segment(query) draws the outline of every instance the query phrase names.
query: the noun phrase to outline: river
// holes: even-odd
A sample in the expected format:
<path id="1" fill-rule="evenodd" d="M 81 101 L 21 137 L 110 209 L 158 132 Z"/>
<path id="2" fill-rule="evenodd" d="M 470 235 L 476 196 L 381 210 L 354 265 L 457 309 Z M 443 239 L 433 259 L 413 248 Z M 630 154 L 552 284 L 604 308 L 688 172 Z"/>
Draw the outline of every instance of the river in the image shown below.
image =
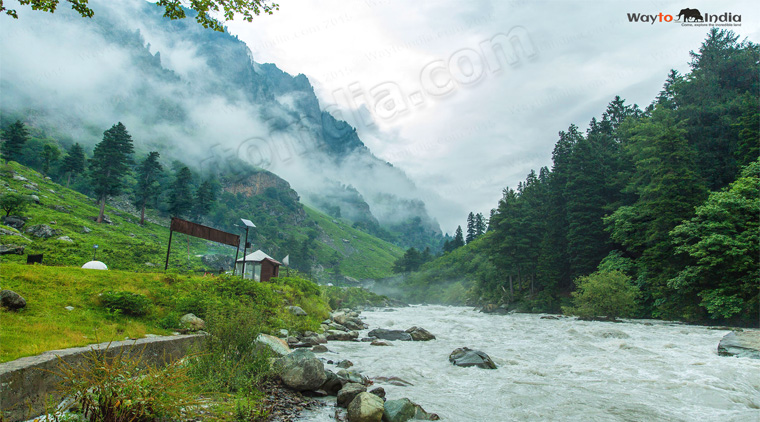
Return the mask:
<path id="1" fill-rule="evenodd" d="M 391 347 L 371 346 L 367 343 L 334 341 L 327 344 L 331 351 L 320 356 L 333 360 L 350 359 L 366 376 L 398 376 L 414 385 L 402 387 L 377 382 L 386 390 L 389 400 L 405 397 L 440 415 L 442 421 L 701 421 L 760 421 L 760 360 L 717 356 L 718 341 L 729 331 L 658 321 L 638 320 L 621 323 L 578 321 L 569 317 L 551 321 L 532 314 L 493 315 L 480 313 L 470 308 L 438 306 L 413 306 L 392 310 L 363 311 L 362 316 L 371 328 L 406 329 L 415 325 L 425 328 L 437 336 L 437 340 L 426 342 L 393 342 Z M 487 352 L 498 366 L 497 370 L 455 367 L 447 361 L 449 352 L 463 346 Z M 334 410 L 331 405 L 304 415 L 301 421 L 318 422 L 333 421 Z"/>

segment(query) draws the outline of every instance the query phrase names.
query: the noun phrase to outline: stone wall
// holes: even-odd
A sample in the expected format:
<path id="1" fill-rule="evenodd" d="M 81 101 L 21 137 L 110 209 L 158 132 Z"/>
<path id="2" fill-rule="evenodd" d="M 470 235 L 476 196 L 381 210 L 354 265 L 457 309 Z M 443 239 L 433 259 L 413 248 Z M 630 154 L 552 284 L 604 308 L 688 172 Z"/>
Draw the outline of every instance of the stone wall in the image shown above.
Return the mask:
<path id="1" fill-rule="evenodd" d="M 53 374 L 59 363 L 59 357 L 65 362 L 74 366 L 81 364 L 86 361 L 86 354 L 92 350 L 101 350 L 113 355 L 120 353 L 141 353 L 145 362 L 152 365 L 163 366 L 172 361 L 185 356 L 193 345 L 198 343 L 202 336 L 196 335 L 178 335 L 180 336 L 156 337 L 107 343 L 67 349 L 49 351 L 36 356 L 26 357 L 0 364 L 0 420 L 11 422 L 26 420 L 44 414 L 46 402 L 58 403 L 60 396 L 55 390 L 61 378 Z"/>

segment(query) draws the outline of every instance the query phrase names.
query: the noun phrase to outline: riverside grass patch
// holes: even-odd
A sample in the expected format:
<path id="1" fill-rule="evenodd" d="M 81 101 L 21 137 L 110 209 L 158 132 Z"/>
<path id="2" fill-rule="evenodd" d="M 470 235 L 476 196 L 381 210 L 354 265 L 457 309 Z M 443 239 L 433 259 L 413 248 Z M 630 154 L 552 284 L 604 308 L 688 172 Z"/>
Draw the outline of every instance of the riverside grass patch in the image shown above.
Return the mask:
<path id="1" fill-rule="evenodd" d="M 2 263 L 0 269 L 2 276 L 2 288 L 15 291 L 26 299 L 27 307 L 16 312 L 0 309 L 0 363 L 53 350 L 104 342 L 141 338 L 147 334 L 168 335 L 177 328 L 178 319 L 185 313 L 191 312 L 203 318 L 215 309 L 247 307 L 261 315 L 260 330 L 272 334 L 283 328 L 293 331 L 318 330 L 320 324 L 329 314 L 330 309 L 318 286 L 310 281 L 292 277 L 274 280 L 270 283 L 260 283 L 229 276 L 207 276 L 155 273 L 141 273 L 113 270 L 106 271 L 64 267 Z M 104 306 L 101 300 L 102 294 L 117 291 L 141 295 L 149 300 L 145 314 L 136 316 L 114 311 Z M 300 306 L 309 314 L 305 317 L 296 317 L 285 308 L 290 305 Z"/>

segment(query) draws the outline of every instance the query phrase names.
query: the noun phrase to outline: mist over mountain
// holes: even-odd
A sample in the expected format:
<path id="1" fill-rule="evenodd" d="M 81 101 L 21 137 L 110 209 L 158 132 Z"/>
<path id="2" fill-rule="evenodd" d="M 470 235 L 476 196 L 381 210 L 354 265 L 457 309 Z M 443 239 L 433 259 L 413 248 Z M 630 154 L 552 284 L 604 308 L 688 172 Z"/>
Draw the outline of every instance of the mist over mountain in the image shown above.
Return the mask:
<path id="1" fill-rule="evenodd" d="M 271 64 L 257 63 L 246 44 L 229 34 L 204 29 L 190 19 L 171 21 L 162 17 L 159 7 L 141 0 L 117 2 L 93 1 L 95 17 L 87 20 L 63 7 L 52 14 L 22 10 L 19 20 L 6 19 L 1 27 L 0 80 L 2 123 L 22 118 L 70 143 L 79 142 L 90 149 L 101 140 L 103 131 L 120 120 L 132 134 L 138 155 L 159 148 L 165 159 L 183 161 L 202 173 L 234 177 L 242 162 L 274 173 L 288 180 L 304 201 L 336 217 L 348 218 L 366 231 L 389 238 L 401 232 L 400 244 L 422 247 L 437 244 L 442 231 L 418 198 L 424 195 L 402 171 L 372 155 L 353 128 L 321 108 L 311 83 L 304 75 L 291 76 Z M 240 171 L 241 182 L 249 175 Z"/>

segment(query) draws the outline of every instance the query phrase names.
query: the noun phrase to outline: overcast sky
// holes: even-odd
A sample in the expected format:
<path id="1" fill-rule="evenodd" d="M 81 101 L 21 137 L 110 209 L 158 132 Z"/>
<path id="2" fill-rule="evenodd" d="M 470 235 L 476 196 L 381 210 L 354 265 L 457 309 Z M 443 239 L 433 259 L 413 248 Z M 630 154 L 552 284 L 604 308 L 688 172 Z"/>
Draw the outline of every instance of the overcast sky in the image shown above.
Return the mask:
<path id="1" fill-rule="evenodd" d="M 477 1 L 329 0 L 285 0 L 274 15 L 258 17 L 253 23 L 231 22 L 228 30 L 247 43 L 257 62 L 272 62 L 290 74 L 304 73 L 314 85 L 322 106 L 355 125 L 362 139 L 376 155 L 403 169 L 417 184 L 461 205 L 461 209 L 430 204 L 431 212 L 441 222 L 443 230 L 450 232 L 467 217 L 461 210 L 487 213 L 495 206 L 505 186 L 514 187 L 532 169 L 551 165 L 551 152 L 559 131 L 574 123 L 585 129 L 590 119 L 601 114 L 615 94 L 643 107 L 650 103 L 661 88 L 669 69 L 688 71 L 689 51 L 698 48 L 707 33 L 708 27 L 684 27 L 677 23 L 629 23 L 627 13 L 676 15 L 684 7 L 697 8 L 703 13 L 740 13 L 742 26 L 731 29 L 755 42 L 760 38 L 760 10 L 754 2 L 662 1 L 620 2 L 598 1 Z M 499 56 L 489 51 L 506 37 L 511 40 L 512 60 L 492 63 Z"/>

